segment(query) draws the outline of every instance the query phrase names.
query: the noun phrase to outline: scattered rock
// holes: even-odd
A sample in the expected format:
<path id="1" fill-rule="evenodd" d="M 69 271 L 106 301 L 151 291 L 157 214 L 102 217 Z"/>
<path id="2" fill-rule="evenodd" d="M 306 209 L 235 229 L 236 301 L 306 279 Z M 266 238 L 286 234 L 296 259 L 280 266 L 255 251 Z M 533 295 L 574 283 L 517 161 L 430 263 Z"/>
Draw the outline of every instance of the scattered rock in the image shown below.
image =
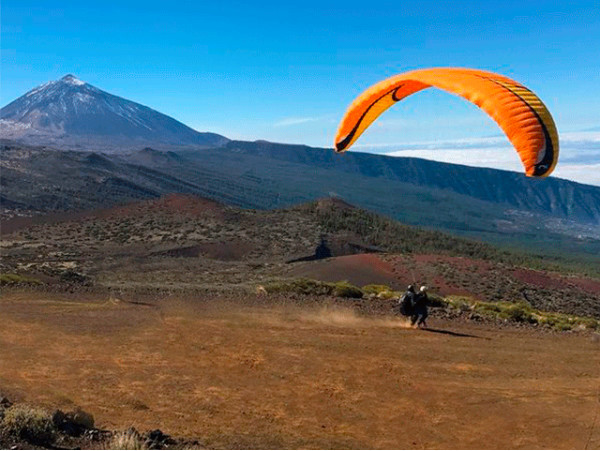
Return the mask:
<path id="1" fill-rule="evenodd" d="M 72 413 L 74 422 L 80 425 L 86 429 L 90 429 L 94 428 L 94 419 L 93 415 L 82 410 L 78 408 Z"/>
<path id="2" fill-rule="evenodd" d="M 0 397 L 0 407 L 6 409 L 12 406 L 13 403 L 7 398 L 5 397 Z"/>
<path id="3" fill-rule="evenodd" d="M 92 415 L 78 408 L 74 411 L 65 413 L 60 410 L 55 411 L 52 417 L 52 421 L 56 429 L 68 435 L 78 437 L 82 435 L 85 432 L 94 428 L 94 419 Z"/>
<path id="4" fill-rule="evenodd" d="M 106 435 L 106 432 L 103 433 L 103 432 L 97 429 L 90 429 L 84 432 L 84 434 L 85 438 L 91 441 L 98 441 L 104 438 L 104 435 Z"/>
<path id="5" fill-rule="evenodd" d="M 155 429 L 157 430 L 152 430 L 147 433 L 148 439 L 155 441 L 163 441 L 168 440 L 169 436 L 163 433 L 160 429 Z"/>
<path id="6" fill-rule="evenodd" d="M 165 434 L 161 430 L 157 429 L 148 432 L 144 435 L 146 439 L 145 444 L 148 449 L 160 449 L 164 447 L 164 445 L 170 444 L 174 443 L 170 436 Z"/>
<path id="7" fill-rule="evenodd" d="M 60 281 L 64 283 L 75 285 L 91 285 L 91 281 L 89 277 L 84 274 L 79 273 L 71 269 L 68 269 L 60 273 Z"/>
<path id="8" fill-rule="evenodd" d="M 468 319 L 472 321 L 476 321 L 478 322 L 483 320 L 483 318 L 480 314 L 473 312 L 468 315 Z"/>

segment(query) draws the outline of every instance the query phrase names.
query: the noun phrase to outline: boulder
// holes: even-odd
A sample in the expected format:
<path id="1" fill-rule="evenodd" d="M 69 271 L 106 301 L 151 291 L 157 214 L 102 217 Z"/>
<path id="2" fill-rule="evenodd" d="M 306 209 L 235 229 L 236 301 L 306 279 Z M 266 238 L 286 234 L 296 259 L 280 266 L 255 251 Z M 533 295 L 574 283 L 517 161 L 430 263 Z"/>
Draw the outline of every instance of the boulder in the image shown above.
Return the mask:
<path id="1" fill-rule="evenodd" d="M 146 438 L 145 445 L 148 449 L 161 449 L 167 444 L 173 444 L 174 442 L 169 435 L 165 434 L 160 430 L 156 429 L 148 432 L 144 434 L 145 438 Z"/>
<path id="2" fill-rule="evenodd" d="M 73 411 L 65 413 L 60 410 L 55 411 L 52 417 L 53 425 L 60 431 L 71 436 L 80 436 L 86 431 L 94 428 L 94 419 L 92 415 L 78 408 Z"/>

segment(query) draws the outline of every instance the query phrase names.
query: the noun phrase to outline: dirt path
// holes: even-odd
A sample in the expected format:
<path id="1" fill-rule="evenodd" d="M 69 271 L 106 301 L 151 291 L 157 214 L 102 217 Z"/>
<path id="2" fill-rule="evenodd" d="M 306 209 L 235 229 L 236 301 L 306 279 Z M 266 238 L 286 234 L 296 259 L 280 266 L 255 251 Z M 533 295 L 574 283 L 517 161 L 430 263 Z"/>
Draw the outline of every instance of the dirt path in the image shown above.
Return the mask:
<path id="1" fill-rule="evenodd" d="M 0 390 L 24 401 L 67 408 L 77 405 L 95 414 L 98 425 L 108 428 L 159 428 L 168 433 L 199 438 L 207 447 L 353 448 L 600 448 L 600 343 L 582 335 L 559 335 L 442 323 L 432 324 L 438 331 L 413 331 L 393 319 L 359 318 L 351 310 L 287 307 L 243 307 L 225 302 L 160 302 L 157 306 L 137 305 L 105 300 L 69 300 L 32 295 L 4 296 L 0 301 Z"/>

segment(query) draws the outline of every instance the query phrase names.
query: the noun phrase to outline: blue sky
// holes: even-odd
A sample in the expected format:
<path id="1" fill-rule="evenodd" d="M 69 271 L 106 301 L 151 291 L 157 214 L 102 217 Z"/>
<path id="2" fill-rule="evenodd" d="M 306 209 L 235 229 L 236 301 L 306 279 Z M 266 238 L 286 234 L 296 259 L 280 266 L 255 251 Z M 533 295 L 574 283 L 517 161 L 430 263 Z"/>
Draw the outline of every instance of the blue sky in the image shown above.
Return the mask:
<path id="1" fill-rule="evenodd" d="M 39 84 L 71 73 L 102 89 L 149 106 L 170 115 L 200 131 L 214 131 L 238 139 L 261 139 L 331 147 L 338 121 L 353 98 L 376 81 L 407 70 L 433 66 L 466 66 L 496 71 L 521 81 L 542 98 L 556 119 L 560 134 L 600 129 L 600 1 L 584 1 L 376 2 L 241 2 L 178 2 L 128 1 L 111 2 L 2 0 L 1 104 L 5 104 Z M 437 142 L 441 159 L 476 159 L 473 164 L 512 166 L 516 161 L 478 161 L 477 152 L 445 155 L 452 149 L 465 150 L 464 141 L 503 136 L 492 120 L 471 104 L 447 94 L 431 90 L 412 97 L 391 109 L 358 141 L 356 150 L 415 154 Z M 585 150 L 571 149 L 572 157 L 587 162 L 585 156 L 594 154 L 600 170 L 600 144 L 594 148 L 594 131 L 585 136 Z M 498 147 L 510 148 L 507 142 L 499 142 Z M 437 158 L 432 151 L 421 156 Z"/>

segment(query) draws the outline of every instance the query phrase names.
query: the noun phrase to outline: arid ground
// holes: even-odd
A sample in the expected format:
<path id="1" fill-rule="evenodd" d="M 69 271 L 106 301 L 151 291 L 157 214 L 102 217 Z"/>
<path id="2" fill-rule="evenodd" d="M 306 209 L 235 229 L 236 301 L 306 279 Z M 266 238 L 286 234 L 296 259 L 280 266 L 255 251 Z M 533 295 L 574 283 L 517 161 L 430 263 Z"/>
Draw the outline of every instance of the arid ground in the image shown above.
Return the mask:
<path id="1" fill-rule="evenodd" d="M 0 389 L 16 400 L 54 408 L 80 407 L 94 414 L 98 426 L 105 428 L 159 428 L 170 434 L 198 439 L 205 447 L 316 448 L 600 448 L 600 343 L 595 334 L 550 332 L 431 319 L 432 330 L 411 330 L 400 320 L 391 316 L 363 317 L 351 309 L 322 300 L 303 305 L 276 299 L 242 302 L 223 298 L 189 299 L 166 298 L 137 304 L 99 295 L 50 294 L 39 292 L 5 292 L 0 299 Z"/>

